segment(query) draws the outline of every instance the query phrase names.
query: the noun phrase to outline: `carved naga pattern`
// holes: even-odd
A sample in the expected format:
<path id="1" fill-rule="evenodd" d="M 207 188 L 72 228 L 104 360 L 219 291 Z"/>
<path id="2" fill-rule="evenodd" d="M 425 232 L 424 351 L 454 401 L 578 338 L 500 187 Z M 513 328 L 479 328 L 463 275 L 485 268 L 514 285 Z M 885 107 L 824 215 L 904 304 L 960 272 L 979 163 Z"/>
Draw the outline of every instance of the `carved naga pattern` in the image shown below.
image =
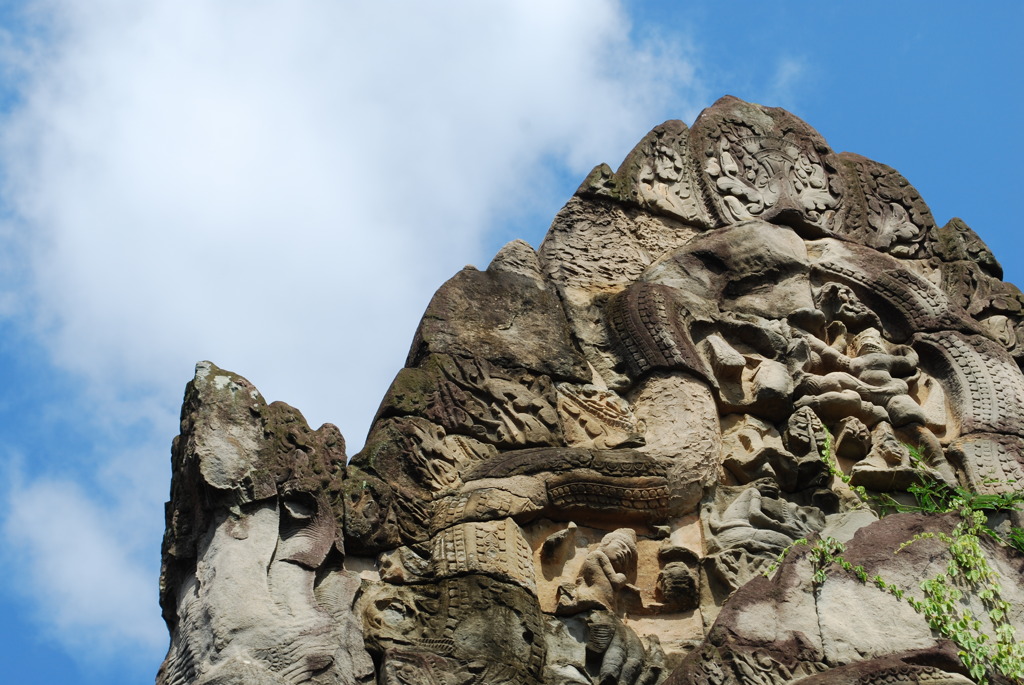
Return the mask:
<path id="1" fill-rule="evenodd" d="M 847 283 L 855 287 L 867 299 L 879 303 L 886 314 L 895 315 L 886 319 L 885 324 L 895 329 L 897 334 L 904 335 L 910 332 L 926 330 L 976 330 L 975 325 L 963 311 L 956 308 L 940 290 L 907 270 L 878 268 L 877 257 L 873 266 L 868 266 L 870 258 L 861 257 L 853 264 L 829 260 L 824 260 L 814 265 L 814 270 L 824 278 Z M 898 264 L 887 264 L 892 268 Z"/>
<path id="2" fill-rule="evenodd" d="M 1014 363 L 998 345 L 984 338 L 947 331 L 933 334 L 921 334 L 915 338 L 915 346 L 920 346 L 923 354 L 928 354 L 937 368 L 943 371 L 952 394 L 962 433 L 986 432 L 1024 435 L 1024 379 Z"/>
<path id="3" fill-rule="evenodd" d="M 548 491 L 553 505 L 560 509 L 570 511 L 607 510 L 612 510 L 624 516 L 633 511 L 657 520 L 670 514 L 670 502 L 671 494 L 667 486 L 653 483 L 647 486 L 628 486 L 598 481 L 575 480 L 565 483 L 553 484 Z"/>
<path id="4" fill-rule="evenodd" d="M 989 494 L 1010 493 L 1019 489 L 1020 483 L 1024 482 L 1024 438 L 1017 436 L 981 433 L 967 436 L 956 441 L 950 447 L 952 458 L 958 461 L 971 488 L 980 493 Z"/>
<path id="5" fill-rule="evenodd" d="M 590 385 L 576 386 L 566 383 L 561 383 L 556 386 L 558 393 L 558 409 L 562 419 L 562 427 L 566 442 L 571 446 L 604 449 L 642 444 L 642 425 L 637 420 L 624 399 L 612 391 Z"/>
<path id="6" fill-rule="evenodd" d="M 842 539 L 852 560 L 909 592 L 946 561 L 926 536 L 896 557 L 891 548 L 933 525 L 905 515 L 876 519 L 856 491 L 907 499 L 910 485 L 930 477 L 988 494 L 1016 492 L 1024 479 L 1024 295 L 1000 279 L 1001 268 L 977 235 L 957 219 L 939 230 L 917 192 L 895 170 L 854 155 L 835 155 L 813 129 L 786 112 L 724 98 L 692 126 L 667 121 L 645 137 L 616 172 L 598 167 L 556 219 L 538 252 L 520 240 L 505 248 L 486 271 L 465 270 L 429 308 L 409 356 L 382 403 L 363 449 L 346 464 L 343 439 L 331 425 L 313 432 L 294 408 L 265 402 L 247 381 L 205 363 L 189 386 L 172 457 L 174 472 L 161 582 L 161 601 L 172 638 L 158 685 L 502 685 L 610 685 L 967 682 L 956 656 L 908 605 L 850 578 L 814 579 L 812 549 L 793 542 L 818 536 Z M 1011 623 L 1024 632 L 1021 561 L 993 543 L 984 552 L 1012 579 L 1003 585 Z M 518 322 L 500 315 L 513 294 Z"/>
<path id="7" fill-rule="evenodd" d="M 607 316 L 609 328 L 625 354 L 626 362 L 635 377 L 656 369 L 685 369 L 704 377 L 711 376 L 690 335 L 671 288 L 660 284 L 637 283 L 617 295 L 608 303 Z"/>

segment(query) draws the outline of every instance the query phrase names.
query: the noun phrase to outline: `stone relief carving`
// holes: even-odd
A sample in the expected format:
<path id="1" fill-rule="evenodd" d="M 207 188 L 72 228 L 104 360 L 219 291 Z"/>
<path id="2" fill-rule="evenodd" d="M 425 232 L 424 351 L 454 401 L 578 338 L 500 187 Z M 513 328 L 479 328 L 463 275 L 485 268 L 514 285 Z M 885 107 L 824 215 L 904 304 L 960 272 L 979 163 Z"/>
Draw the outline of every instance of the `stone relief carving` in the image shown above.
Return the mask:
<path id="1" fill-rule="evenodd" d="M 979 336 L 970 336 L 951 331 L 915 335 L 914 343 L 944 377 L 961 433 L 988 432 L 1020 435 L 1024 409 L 1024 380 L 1005 351 L 993 342 Z"/>
<path id="2" fill-rule="evenodd" d="M 418 417 L 403 417 L 392 420 L 391 425 L 401 436 L 400 449 L 411 467 L 415 482 L 432 493 L 449 491 L 461 485 L 461 473 L 497 453 L 492 445 L 461 435 L 447 435 L 442 426 Z"/>
<path id="3" fill-rule="evenodd" d="M 919 256 L 930 249 L 936 227 L 930 211 L 917 192 L 900 174 L 891 168 L 855 154 L 843 152 L 840 156 L 848 187 L 859 187 L 860 192 L 851 194 L 856 200 L 857 210 L 851 213 L 843 228 L 856 242 L 899 257 L 908 258 Z"/>
<path id="4" fill-rule="evenodd" d="M 795 540 L 806 537 L 822 529 L 825 524 L 825 515 L 818 507 L 798 505 L 782 497 L 777 482 L 772 478 L 763 478 L 740 490 L 723 487 L 719 489 L 716 499 L 706 505 L 703 514 L 708 539 L 705 569 L 716 581 L 731 590 L 740 587 L 761 571 Z"/>
<path id="5" fill-rule="evenodd" d="M 504 369 L 481 359 L 432 355 L 418 367 L 402 369 L 384 400 L 378 416 L 382 418 L 403 414 L 419 416 L 442 426 L 446 432 L 465 435 L 496 446 L 509 447 L 543 444 L 557 444 L 560 435 L 554 388 L 549 377 L 518 369 Z"/>
<path id="6" fill-rule="evenodd" d="M 663 603 L 662 608 L 668 611 L 687 611 L 698 608 L 700 603 L 698 568 L 699 556 L 689 548 L 663 544 L 659 550 L 658 558 L 662 565 L 657 581 L 656 598 Z"/>
<path id="7" fill-rule="evenodd" d="M 637 192 L 645 205 L 670 213 L 685 221 L 705 224 L 709 221 L 707 211 L 699 191 L 699 187 L 690 176 L 692 171 L 686 139 L 680 136 L 681 139 L 661 141 L 655 144 L 652 157 L 640 169 L 637 180 Z"/>
<path id="8" fill-rule="evenodd" d="M 706 379 L 711 375 L 698 351 L 689 331 L 684 309 L 677 300 L 675 291 L 667 286 L 640 282 L 631 286 L 610 300 L 607 309 L 608 324 L 614 339 L 622 349 L 632 376 L 639 377 L 653 370 L 686 370 Z"/>
<path id="9" fill-rule="evenodd" d="M 620 604 L 619 595 L 627 590 L 639 591 L 629 585 L 630 575 L 635 576 L 637 559 L 636 533 L 632 529 L 624 528 L 613 531 L 605 536 L 598 547 L 589 553 L 584 561 L 574 586 L 566 585 L 562 587 L 559 597 L 559 611 L 565 614 L 601 608 L 616 612 Z"/>
<path id="10" fill-rule="evenodd" d="M 609 449 L 622 446 L 634 446 L 643 444 L 644 425 L 635 418 L 628 403 L 615 392 L 590 385 L 576 386 L 560 382 L 556 387 L 558 394 L 558 409 L 562 419 L 561 423 L 565 440 L 570 446 Z"/>
<path id="11" fill-rule="evenodd" d="M 824 438 L 823 429 L 817 416 L 811 410 L 799 409 L 791 417 L 794 426 L 787 437 L 796 454 L 785 446 L 783 436 L 773 424 L 746 414 L 730 414 L 722 418 L 723 442 L 722 465 L 727 473 L 741 485 L 770 477 L 784 492 L 797 492 L 823 485 L 825 471 L 819 447 L 818 435 Z M 817 427 L 822 433 L 810 433 Z M 796 426 L 802 421 L 807 423 Z"/>
<path id="12" fill-rule="evenodd" d="M 802 341 L 808 349 L 798 356 L 807 357 L 798 373 L 797 393 L 801 396 L 796 402 L 797 407 L 810 407 L 819 416 L 831 422 L 854 418 L 869 428 L 885 420 L 897 428 L 916 423 L 923 427 L 925 423 L 925 412 L 910 395 L 911 385 L 917 382 L 919 374 L 919 357 L 909 345 L 888 345 L 877 329 L 868 328 L 852 336 L 845 336 L 846 330 L 838 330 L 832 345 L 814 336 L 805 336 Z M 919 438 L 934 442 L 932 436 Z"/>
<path id="13" fill-rule="evenodd" d="M 958 466 L 968 487 L 977 492 L 984 494 L 1000 494 L 1018 492 L 1024 480 L 1024 438 L 1014 435 L 983 433 L 976 433 L 956 439 L 949 447 L 950 460 Z M 1014 526 L 1024 528 L 1024 511 L 1010 512 L 1009 517 Z"/>
<path id="14" fill-rule="evenodd" d="M 722 223 L 729 224 L 752 218 L 797 220 L 822 229 L 829 229 L 834 225 L 842 197 L 834 156 L 820 137 L 794 117 L 781 110 L 752 110 L 739 101 L 722 99 L 717 109 L 705 110 L 694 125 L 694 139 L 709 188 Z"/>
<path id="15" fill-rule="evenodd" d="M 444 530 L 433 537 L 432 570 L 436 579 L 469 574 L 482 574 L 518 584 L 535 593 L 536 589 L 531 550 L 518 525 L 509 518 L 502 521 L 476 522 L 460 524 Z"/>
<path id="16" fill-rule="evenodd" d="M 1017 491 L 1024 480 L 1024 301 L 978 236 L 959 219 L 938 228 L 917 192 L 895 170 L 854 155 L 835 155 L 815 131 L 789 113 L 724 97 L 688 127 L 668 121 L 641 140 L 616 172 L 599 165 L 556 218 L 538 251 L 519 240 L 504 246 L 485 271 L 466 268 L 438 290 L 359 453 L 347 462 L 343 440 L 333 425 L 311 430 L 296 409 L 266 402 L 246 380 L 204 362 L 189 385 L 174 450 L 160 595 L 172 642 L 156 681 L 169 685 L 250 683 L 508 685 L 847 682 L 966 682 L 960 662 L 909 607 L 860 585 L 814 586 L 807 548 L 793 550 L 773 580 L 761 574 L 796 539 L 827 535 L 844 540 L 859 560 L 909 587 L 941 559 L 924 546 L 895 560 L 881 542 L 925 530 L 914 517 L 876 519 L 850 487 L 898 496 L 925 475 L 989 494 Z M 1012 578 L 1024 573 L 1024 560 L 987 550 Z M 1011 620 L 1024 631 L 1024 610 L 1014 608 Z"/>

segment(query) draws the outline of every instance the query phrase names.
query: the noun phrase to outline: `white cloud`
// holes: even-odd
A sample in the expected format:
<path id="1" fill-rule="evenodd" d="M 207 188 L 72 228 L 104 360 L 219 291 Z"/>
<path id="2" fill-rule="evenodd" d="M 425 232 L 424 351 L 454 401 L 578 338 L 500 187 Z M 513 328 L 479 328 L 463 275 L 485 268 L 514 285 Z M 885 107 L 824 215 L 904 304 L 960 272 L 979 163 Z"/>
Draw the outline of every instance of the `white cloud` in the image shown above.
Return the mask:
<path id="1" fill-rule="evenodd" d="M 22 99 L 0 124 L 5 220 L 0 236 L 8 252 L 27 257 L 27 268 L 6 282 L 0 312 L 32 312 L 31 323 L 57 366 L 82 375 L 95 410 L 87 421 L 147 425 L 156 444 L 166 445 L 177 427 L 172 417 L 194 362 L 206 358 L 249 377 L 270 400 L 283 399 L 302 409 L 314 424 L 332 420 L 358 449 L 377 404 L 405 356 L 417 320 L 435 288 L 466 262 L 487 263 L 482 246 L 511 209 L 529 214 L 539 183 L 561 164 L 580 177 L 597 161 L 617 163 L 642 134 L 664 117 L 694 112 L 691 66 L 664 44 L 630 42 L 624 10 L 615 1 L 342 3 L 329 0 L 218 2 L 191 0 L 45 0 L 33 5 L 40 41 L 5 34 L 0 51 L 4 71 L 19 75 Z M 107 506 L 65 481 L 38 480 L 12 497 L 4 532 L 24 553 L 25 568 L 42 575 L 29 589 L 69 645 L 84 626 L 131 644 L 126 629 L 149 631 L 157 612 L 151 599 L 141 607 L 126 597 L 155 596 L 131 546 L 120 544 L 108 510 L 133 517 L 153 496 Z M 147 458 L 140 492 L 165 491 L 165 446 Z M 109 454 L 98 470 L 127 477 L 132 461 Z M 93 560 L 83 577 L 68 570 L 70 552 Z"/>
<path id="2" fill-rule="evenodd" d="M 615 3 L 397 3 L 369 5 L 314 1 L 233 3 L 104 1 L 90 4 L 54 0 L 49 6 L 58 43 L 31 71 L 27 102 L 7 123 L 2 154 L 10 175 L 6 197 L 32 241 L 33 284 L 41 319 L 59 363 L 88 375 L 113 394 L 125 387 L 180 388 L 198 358 L 207 358 L 251 377 L 269 397 L 293 402 L 318 422 L 332 419 L 358 445 L 385 386 L 400 363 L 429 292 L 467 261 L 483 261 L 479 245 L 500 207 L 520 204 L 540 161 L 554 157 L 581 174 L 597 161 L 617 162 L 684 83 L 688 70 L 629 43 L 623 30 L 626 20 Z"/>
<path id="3" fill-rule="evenodd" d="M 783 56 L 778 59 L 768 92 L 772 94 L 775 105 L 795 110 L 797 106 L 797 94 L 807 79 L 809 69 L 805 59 L 791 56 Z"/>
<path id="4" fill-rule="evenodd" d="M 35 598 L 37 618 L 55 638 L 92 659 L 104 659 L 129 647 L 154 655 L 167 646 L 166 632 L 158 612 L 154 610 L 156 591 L 154 573 L 139 563 L 131 552 L 133 519 L 116 516 L 87 498 L 75 484 L 59 481 L 37 481 L 8 493 L 7 510 L 3 522 L 4 556 L 23 571 L 16 582 L 21 590 Z"/>

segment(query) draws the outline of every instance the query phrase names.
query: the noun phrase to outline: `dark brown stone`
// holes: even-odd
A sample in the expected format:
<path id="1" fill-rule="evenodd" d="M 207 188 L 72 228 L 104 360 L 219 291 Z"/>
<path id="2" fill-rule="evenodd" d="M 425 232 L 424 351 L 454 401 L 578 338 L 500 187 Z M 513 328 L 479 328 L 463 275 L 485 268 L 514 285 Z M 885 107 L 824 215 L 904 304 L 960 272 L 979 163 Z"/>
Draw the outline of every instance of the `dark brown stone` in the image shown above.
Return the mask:
<path id="1" fill-rule="evenodd" d="M 407 364 L 414 367 L 428 355 L 435 354 L 482 358 L 499 367 L 524 369 L 562 380 L 589 382 L 591 375 L 581 355 L 576 351 L 561 303 L 552 287 L 542 279 L 536 257 L 524 242 L 511 248 L 529 252 L 535 272 L 531 275 L 507 271 L 500 262 L 483 272 L 468 266 L 440 288 L 429 304 L 415 336 Z"/>

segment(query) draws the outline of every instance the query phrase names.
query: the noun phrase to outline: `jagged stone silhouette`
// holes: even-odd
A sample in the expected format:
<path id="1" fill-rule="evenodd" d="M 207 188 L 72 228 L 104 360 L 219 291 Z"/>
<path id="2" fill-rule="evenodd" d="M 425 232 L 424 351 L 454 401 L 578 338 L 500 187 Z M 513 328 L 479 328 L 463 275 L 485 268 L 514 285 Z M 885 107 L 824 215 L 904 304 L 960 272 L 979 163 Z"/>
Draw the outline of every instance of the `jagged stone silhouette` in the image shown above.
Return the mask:
<path id="1" fill-rule="evenodd" d="M 959 218 L 939 227 L 919 194 L 896 170 L 858 155 L 833 152 L 817 132 L 788 112 L 724 97 L 700 115 L 692 127 L 670 120 L 645 136 L 616 171 L 598 165 L 557 216 L 538 251 L 519 240 L 504 246 L 484 272 L 468 267 L 439 288 L 422 319 L 406 363 L 382 401 L 363 450 L 347 462 L 343 438 L 331 424 L 311 431 L 298 411 L 282 403 L 268 404 L 246 379 L 203 361 L 185 392 L 163 548 L 161 603 L 172 641 L 158 684 L 564 685 L 571 683 L 973 683 L 955 646 L 904 601 L 840 570 L 816 581 L 812 541 L 826 536 L 846 543 L 845 559 L 911 594 L 946 566 L 950 551 L 935 537 L 893 552 L 920 532 L 953 530 L 957 516 L 877 515 L 862 497 L 878 493 L 908 502 L 907 489 L 925 480 L 990 495 L 1022 488 L 1024 472 L 1024 299 L 979 237 Z M 988 539 L 983 556 L 1003 581 L 1008 623 L 1024 635 L 1024 555 Z M 1019 514 L 994 513 L 988 523 L 1003 531 L 1020 524 Z M 992 627 L 983 599 L 969 599 L 985 626 Z M 782 552 L 792 549 L 776 572 L 764 576 Z"/>

